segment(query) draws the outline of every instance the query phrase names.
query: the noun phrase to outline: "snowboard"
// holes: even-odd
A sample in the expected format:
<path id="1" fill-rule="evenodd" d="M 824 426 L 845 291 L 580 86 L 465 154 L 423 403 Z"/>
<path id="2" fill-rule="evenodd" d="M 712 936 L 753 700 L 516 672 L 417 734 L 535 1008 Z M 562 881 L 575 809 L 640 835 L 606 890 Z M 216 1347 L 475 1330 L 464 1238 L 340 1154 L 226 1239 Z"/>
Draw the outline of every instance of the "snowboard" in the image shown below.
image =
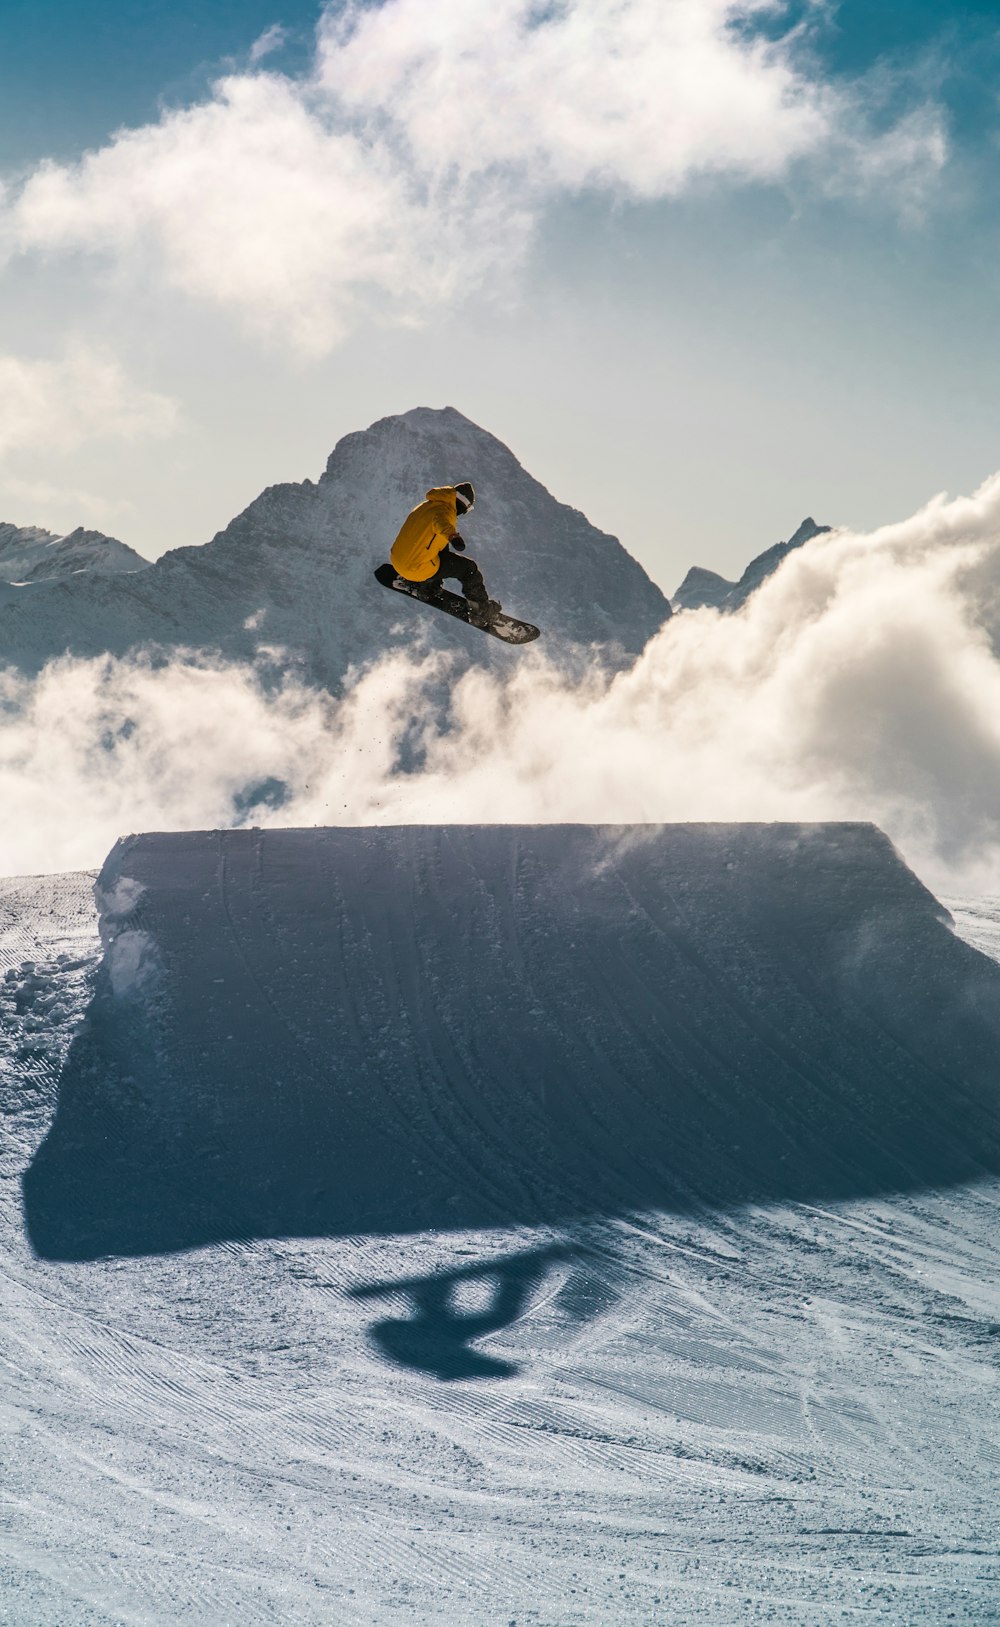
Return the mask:
<path id="1" fill-rule="evenodd" d="M 411 582 L 398 576 L 390 563 L 379 565 L 374 574 L 380 584 L 443 611 L 470 626 L 477 626 L 469 620 L 467 598 L 442 588 L 432 597 L 419 582 Z M 501 612 L 493 622 L 481 630 L 511 645 L 524 644 L 540 637 L 540 628 Z"/>

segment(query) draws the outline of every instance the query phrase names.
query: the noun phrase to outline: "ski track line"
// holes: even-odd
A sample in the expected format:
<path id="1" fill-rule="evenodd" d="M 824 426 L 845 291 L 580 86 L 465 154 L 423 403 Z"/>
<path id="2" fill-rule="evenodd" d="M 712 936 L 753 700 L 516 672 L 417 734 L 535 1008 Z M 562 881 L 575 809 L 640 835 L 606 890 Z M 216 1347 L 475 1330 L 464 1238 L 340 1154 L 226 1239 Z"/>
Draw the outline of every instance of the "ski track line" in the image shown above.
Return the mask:
<path id="1" fill-rule="evenodd" d="M 348 1546 L 368 1545 L 366 1552 L 367 1563 L 377 1566 L 379 1554 L 383 1562 L 387 1559 L 394 1559 L 397 1574 L 404 1574 L 408 1569 L 415 1574 L 425 1572 L 420 1578 L 427 1585 L 432 1579 L 423 1565 L 414 1562 L 414 1556 L 407 1544 L 393 1539 L 390 1532 L 384 1531 L 378 1535 L 355 1531 L 347 1533 Z M 161 1491 L 154 1494 L 140 1484 L 135 1487 L 137 1494 L 158 1504 L 161 1508 L 183 1506 L 178 1504 L 178 1500 Z M 210 1524 L 217 1521 L 218 1511 L 213 1509 L 208 1517 Z M 205 1517 L 203 1511 L 195 1509 L 203 1523 Z M 157 1620 L 167 1618 L 156 1616 Z"/>

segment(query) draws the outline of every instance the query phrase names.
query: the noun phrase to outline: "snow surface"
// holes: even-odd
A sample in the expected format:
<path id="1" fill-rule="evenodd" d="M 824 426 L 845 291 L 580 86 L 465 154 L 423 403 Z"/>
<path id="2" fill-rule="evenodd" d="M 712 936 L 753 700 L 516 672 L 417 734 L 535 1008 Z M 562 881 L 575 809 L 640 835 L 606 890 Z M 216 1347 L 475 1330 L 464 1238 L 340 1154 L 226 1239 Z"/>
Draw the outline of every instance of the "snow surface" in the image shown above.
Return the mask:
<path id="1" fill-rule="evenodd" d="M 0 642 L 5 660 L 30 673 L 65 651 L 86 657 L 147 647 L 207 649 L 243 660 L 278 645 L 296 657 L 305 676 L 335 689 L 350 667 L 421 639 L 430 649 L 446 649 L 467 660 L 510 667 L 511 653 L 471 628 L 456 627 L 416 604 L 388 599 L 371 574 L 385 560 L 402 519 L 432 485 L 470 477 L 477 487 L 477 505 L 462 527 L 469 554 L 479 560 L 490 590 L 508 612 L 542 627 L 549 658 L 569 661 L 573 649 L 599 644 L 612 664 L 636 655 L 670 615 L 670 603 L 616 538 L 597 531 L 578 510 L 557 502 L 502 443 L 453 409 L 418 408 L 341 439 L 320 479 L 269 487 L 211 543 L 171 550 L 141 574 L 97 581 L 82 575 L 0 596 Z"/>
<path id="2" fill-rule="evenodd" d="M 996 1621 L 1000 1584 L 996 1515 L 1000 1446 L 996 1065 L 1000 968 L 953 933 L 942 910 L 870 826 L 577 828 L 307 831 L 139 837 L 118 845 L 100 878 L 105 953 L 141 933 L 153 971 L 112 988 L 85 874 L 0 884 L 0 1091 L 6 1126 L 0 1208 L 5 1290 L 0 1618 L 22 1627 L 151 1622 L 776 1623 Z M 953 904 L 962 934 L 1000 954 L 1000 903 Z"/>

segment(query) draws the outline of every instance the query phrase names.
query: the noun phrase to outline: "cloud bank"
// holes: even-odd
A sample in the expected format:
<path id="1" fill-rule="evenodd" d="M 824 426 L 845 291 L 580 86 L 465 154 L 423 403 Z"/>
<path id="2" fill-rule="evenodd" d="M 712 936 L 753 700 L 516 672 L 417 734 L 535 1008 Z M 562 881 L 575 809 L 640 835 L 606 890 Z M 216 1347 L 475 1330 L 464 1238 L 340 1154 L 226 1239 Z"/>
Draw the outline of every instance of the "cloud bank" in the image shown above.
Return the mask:
<path id="1" fill-rule="evenodd" d="M 273 651 L 260 671 L 181 656 L 165 667 L 148 660 L 52 663 L 35 683 L 8 671 L 0 683 L 0 872 L 17 873 L 97 865 L 118 835 L 135 830 L 243 825 L 412 822 L 758 820 L 867 819 L 881 824 L 927 881 L 945 890 L 1000 889 L 1000 667 L 983 624 L 1000 580 L 1000 479 L 997 475 L 970 499 L 934 501 L 910 520 L 865 536 L 842 532 L 818 538 L 789 557 L 736 617 L 707 610 L 677 616 L 654 638 L 631 671 L 570 682 L 538 652 L 519 654 L 506 680 L 479 670 L 456 678 L 443 657 L 395 656 L 358 675 L 342 701 L 300 686 L 291 670 L 275 685 Z"/>
<path id="2" fill-rule="evenodd" d="M 801 30 L 767 41 L 752 26 L 783 9 L 772 0 L 496 0 L 384 0 L 324 11 L 311 72 L 295 79 L 259 66 L 280 41 L 272 29 L 257 42 L 248 71 L 221 78 L 206 101 L 115 136 L 75 164 L 44 164 L 8 194 L 1 224 L 7 255 L 95 255 L 144 287 L 159 282 L 231 313 L 250 330 L 307 354 L 324 354 L 364 315 L 409 322 L 479 285 L 507 277 L 522 262 L 539 218 L 554 200 L 587 192 L 646 202 L 676 195 L 707 176 L 739 183 L 781 180 L 805 162 L 827 183 L 858 192 L 878 187 L 912 202 L 945 160 L 941 115 L 931 106 L 917 108 L 887 132 L 876 133 L 860 95 L 822 82 L 802 50 Z"/>

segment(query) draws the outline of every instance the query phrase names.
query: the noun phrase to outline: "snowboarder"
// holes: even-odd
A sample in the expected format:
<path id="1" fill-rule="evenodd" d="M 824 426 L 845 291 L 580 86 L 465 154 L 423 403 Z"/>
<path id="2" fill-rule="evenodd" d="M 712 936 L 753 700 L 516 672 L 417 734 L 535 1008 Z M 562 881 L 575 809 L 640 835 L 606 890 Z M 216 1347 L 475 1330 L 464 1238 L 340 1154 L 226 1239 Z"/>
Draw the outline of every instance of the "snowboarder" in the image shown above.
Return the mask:
<path id="1" fill-rule="evenodd" d="M 451 486 L 435 487 L 429 490 L 424 501 L 412 510 L 404 521 L 391 550 L 391 564 L 400 578 L 420 584 L 430 600 L 437 599 L 443 579 L 455 579 L 460 582 L 468 604 L 468 620 L 478 627 L 490 627 L 502 610 L 499 602 L 489 598 L 480 568 L 473 559 L 464 557 L 465 542 L 457 530 L 458 519 L 471 512 L 475 502 L 475 492 L 471 482 L 463 481 Z"/>

